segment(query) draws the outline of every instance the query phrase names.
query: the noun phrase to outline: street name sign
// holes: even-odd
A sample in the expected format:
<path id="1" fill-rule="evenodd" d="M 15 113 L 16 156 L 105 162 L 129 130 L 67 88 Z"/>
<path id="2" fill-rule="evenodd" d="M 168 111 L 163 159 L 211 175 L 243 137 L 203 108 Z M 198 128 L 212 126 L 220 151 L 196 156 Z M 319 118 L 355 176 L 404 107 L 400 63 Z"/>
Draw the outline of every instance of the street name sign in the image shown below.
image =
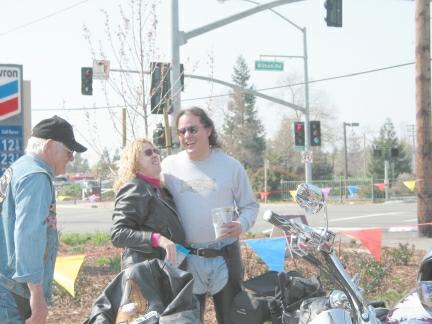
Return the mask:
<path id="1" fill-rule="evenodd" d="M 284 67 L 284 66 L 283 62 L 277 61 L 267 61 L 257 60 L 259 61 L 255 61 L 255 70 L 266 71 L 283 71 Z"/>

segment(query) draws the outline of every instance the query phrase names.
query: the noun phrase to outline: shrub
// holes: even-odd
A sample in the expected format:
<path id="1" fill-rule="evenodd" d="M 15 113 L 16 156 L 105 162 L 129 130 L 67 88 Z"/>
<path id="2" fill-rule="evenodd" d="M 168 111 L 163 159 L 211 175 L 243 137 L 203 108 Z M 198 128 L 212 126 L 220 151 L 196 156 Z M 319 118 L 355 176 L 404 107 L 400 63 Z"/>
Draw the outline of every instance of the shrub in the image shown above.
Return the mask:
<path id="1" fill-rule="evenodd" d="M 115 255 L 113 256 L 108 257 L 104 256 L 98 257 L 95 262 L 97 266 L 108 266 L 110 271 L 116 273 L 120 272 L 121 270 L 121 256 L 119 255 Z"/>
<path id="2" fill-rule="evenodd" d="M 386 249 L 385 250 L 390 262 L 396 265 L 404 265 L 404 266 L 408 265 L 415 253 L 415 247 L 413 244 L 409 245 L 409 243 L 401 244 L 403 243 L 398 243 L 398 248 L 394 248 Z"/>

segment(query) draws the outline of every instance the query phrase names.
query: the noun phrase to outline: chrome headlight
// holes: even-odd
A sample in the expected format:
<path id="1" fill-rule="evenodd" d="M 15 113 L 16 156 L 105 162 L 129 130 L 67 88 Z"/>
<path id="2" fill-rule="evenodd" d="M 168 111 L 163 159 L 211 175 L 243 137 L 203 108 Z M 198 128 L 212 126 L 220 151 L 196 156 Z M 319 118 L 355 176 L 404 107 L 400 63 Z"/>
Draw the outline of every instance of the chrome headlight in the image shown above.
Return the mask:
<path id="1" fill-rule="evenodd" d="M 350 308 L 349 300 L 344 292 L 339 290 L 334 290 L 330 293 L 329 298 L 329 303 L 331 308 Z"/>

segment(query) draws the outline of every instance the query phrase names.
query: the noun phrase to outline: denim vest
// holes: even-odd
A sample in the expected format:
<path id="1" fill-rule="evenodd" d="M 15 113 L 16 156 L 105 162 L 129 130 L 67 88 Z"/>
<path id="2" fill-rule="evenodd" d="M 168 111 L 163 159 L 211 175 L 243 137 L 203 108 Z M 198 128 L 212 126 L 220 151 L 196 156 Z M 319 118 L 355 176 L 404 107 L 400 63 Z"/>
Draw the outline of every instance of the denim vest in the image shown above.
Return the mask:
<path id="1" fill-rule="evenodd" d="M 52 183 L 52 169 L 36 155 L 26 154 L 12 164 L 0 179 L 0 201 L 2 205 L 0 221 L 0 284 L 12 292 L 26 298 L 30 295 L 26 282 L 43 285 L 44 293 L 47 302 L 50 303 L 55 262 L 57 254 L 58 242 L 58 234 L 56 226 L 56 218 L 55 195 Z"/>

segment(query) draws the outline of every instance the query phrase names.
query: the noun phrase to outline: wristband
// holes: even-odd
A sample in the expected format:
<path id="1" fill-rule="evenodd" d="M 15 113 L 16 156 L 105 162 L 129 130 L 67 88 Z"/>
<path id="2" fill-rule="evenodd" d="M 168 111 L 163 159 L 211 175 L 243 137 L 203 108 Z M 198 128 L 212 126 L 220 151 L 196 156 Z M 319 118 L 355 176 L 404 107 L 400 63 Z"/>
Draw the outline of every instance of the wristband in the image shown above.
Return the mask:
<path id="1" fill-rule="evenodd" d="M 154 248 L 159 247 L 160 235 L 160 233 L 155 233 L 154 231 L 151 235 L 151 246 Z"/>

